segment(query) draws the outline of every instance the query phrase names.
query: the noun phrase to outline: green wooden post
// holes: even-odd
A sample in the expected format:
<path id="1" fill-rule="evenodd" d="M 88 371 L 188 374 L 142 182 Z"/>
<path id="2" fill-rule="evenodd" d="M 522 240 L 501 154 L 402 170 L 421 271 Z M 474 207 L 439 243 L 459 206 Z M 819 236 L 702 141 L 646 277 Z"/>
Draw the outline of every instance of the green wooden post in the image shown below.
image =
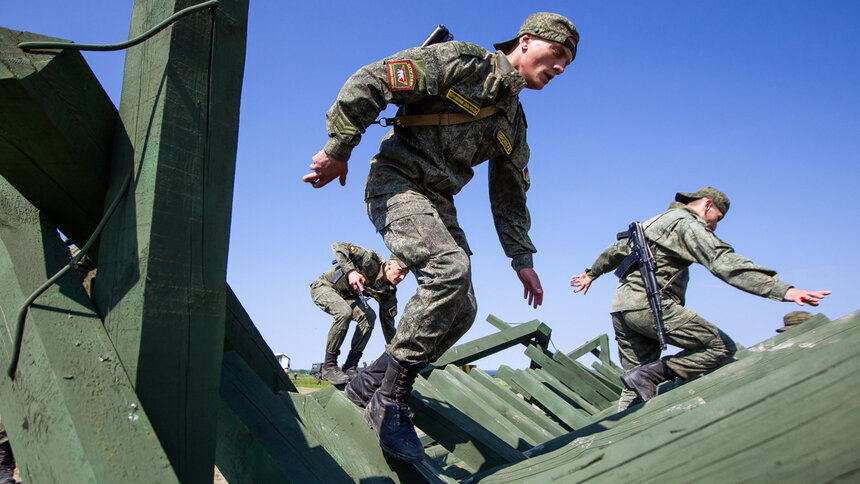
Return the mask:
<path id="1" fill-rule="evenodd" d="M 176 473 L 183 482 L 210 482 L 215 458 L 215 430 L 226 307 L 225 278 L 241 84 L 243 72 L 248 0 L 222 0 L 214 12 L 202 11 L 183 18 L 142 44 L 128 49 L 110 174 L 109 199 L 127 173 L 133 173 L 132 188 L 103 233 L 93 298 Z M 137 0 L 133 8 L 130 36 L 136 36 L 176 11 L 198 2 L 189 0 Z"/>
<path id="2" fill-rule="evenodd" d="M 4 370 L 0 379 L 0 411 L 14 448 L 20 472 L 25 482 L 178 482 L 110 339 L 84 290 L 79 276 L 72 270 L 35 300 L 27 313 L 21 357 L 15 380 L 5 374 L 14 350 L 9 336 L 16 333 L 18 309 L 32 293 L 69 261 L 68 251 L 60 239 L 55 226 L 32 206 L 4 179 L 0 177 L 0 311 L 5 327 L 0 343 L 0 363 Z"/>
<path id="3" fill-rule="evenodd" d="M 84 245 L 101 218 L 104 210 L 108 168 L 117 113 L 115 108 L 78 51 L 58 50 L 25 52 L 17 47 L 18 43 L 28 41 L 61 41 L 54 38 L 0 28 L 0 173 L 25 197 L 44 214 L 50 217 L 62 232 L 79 247 Z M 94 259 L 98 252 L 92 249 L 91 255 Z"/>
<path id="4" fill-rule="evenodd" d="M 426 368 L 422 373 L 428 373 L 435 368 L 441 368 L 449 364 L 460 366 L 519 344 L 527 345 L 534 342 L 544 347 L 549 339 L 551 332 L 549 327 L 537 320 L 533 320 L 469 342 L 454 347 L 445 352 L 433 365 Z"/>

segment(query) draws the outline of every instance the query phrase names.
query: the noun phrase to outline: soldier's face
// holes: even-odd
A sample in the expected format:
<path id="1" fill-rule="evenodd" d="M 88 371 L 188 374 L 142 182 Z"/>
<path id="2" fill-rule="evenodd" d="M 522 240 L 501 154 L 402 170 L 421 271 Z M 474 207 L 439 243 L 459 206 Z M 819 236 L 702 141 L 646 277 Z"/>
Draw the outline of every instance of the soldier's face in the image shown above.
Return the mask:
<path id="1" fill-rule="evenodd" d="M 397 262 L 391 261 L 387 261 L 384 268 L 384 275 L 387 280 L 395 286 L 401 282 L 405 278 L 408 273 L 408 269 L 403 269 Z"/>
<path id="2" fill-rule="evenodd" d="M 704 215 L 703 218 L 706 223 L 708 227 L 711 231 L 715 231 L 718 223 L 723 217 L 724 215 L 712 202 L 705 207 Z"/>
<path id="3" fill-rule="evenodd" d="M 569 49 L 560 43 L 547 40 L 525 34 L 521 37 L 519 46 L 524 52 L 518 70 L 525 80 L 527 88 L 540 90 L 556 76 L 562 74 L 573 58 Z"/>

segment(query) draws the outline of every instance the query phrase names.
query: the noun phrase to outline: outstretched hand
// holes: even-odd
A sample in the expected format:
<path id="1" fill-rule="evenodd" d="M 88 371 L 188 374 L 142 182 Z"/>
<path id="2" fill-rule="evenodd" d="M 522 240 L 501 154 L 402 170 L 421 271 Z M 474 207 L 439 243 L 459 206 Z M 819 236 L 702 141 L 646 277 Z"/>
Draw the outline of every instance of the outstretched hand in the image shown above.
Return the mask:
<path id="1" fill-rule="evenodd" d="M 532 268 L 524 268 L 516 272 L 524 288 L 524 297 L 533 308 L 536 308 L 542 304 L 543 296 L 543 290 L 538 276 Z"/>
<path id="2" fill-rule="evenodd" d="M 827 295 L 831 294 L 831 291 L 810 291 L 791 288 L 786 293 L 783 300 L 793 302 L 801 306 L 808 304 L 811 306 L 818 306 L 820 300 L 824 298 Z"/>
<path id="3" fill-rule="evenodd" d="M 307 174 L 302 177 L 302 181 L 309 183 L 315 188 L 320 188 L 324 186 L 334 179 L 339 178 L 341 186 L 345 186 L 348 167 L 347 163 L 330 156 L 323 150 L 322 150 L 312 157 L 312 162 L 308 167 L 313 171 Z"/>
<path id="4" fill-rule="evenodd" d="M 574 287 L 574 293 L 582 292 L 584 296 L 590 287 L 590 286 L 593 281 L 593 279 L 588 276 L 586 272 L 581 273 L 581 274 L 573 276 L 570 281 L 570 286 Z"/>

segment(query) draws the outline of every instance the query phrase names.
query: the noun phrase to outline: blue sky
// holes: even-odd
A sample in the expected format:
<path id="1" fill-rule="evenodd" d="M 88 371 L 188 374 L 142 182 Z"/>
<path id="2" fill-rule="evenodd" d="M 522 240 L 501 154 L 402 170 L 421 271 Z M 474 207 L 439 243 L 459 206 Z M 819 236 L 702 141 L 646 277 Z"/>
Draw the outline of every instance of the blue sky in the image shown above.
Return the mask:
<path id="1" fill-rule="evenodd" d="M 665 209 L 675 193 L 711 185 L 727 193 L 733 205 L 716 233 L 751 260 L 779 271 L 781 279 L 804 289 L 834 290 L 815 311 L 836 318 L 858 309 L 857 191 L 860 184 L 860 45 L 855 38 L 860 8 L 857 2 L 736 1 L 706 2 L 669 1 L 431 2 L 394 4 L 390 2 L 293 2 L 261 0 L 251 2 L 227 279 L 273 350 L 289 355 L 298 369 L 322 360 L 330 319 L 310 301 L 308 285 L 331 263 L 330 242 L 347 241 L 389 254 L 367 218 L 362 198 L 368 164 L 386 130 L 372 126 L 352 156 L 346 188 L 334 183 L 316 191 L 300 181 L 312 157 L 326 142 L 324 115 L 346 78 L 363 65 L 421 42 L 434 26 L 444 22 L 458 39 L 486 46 L 513 37 L 524 17 L 535 11 L 554 11 L 568 16 L 578 27 L 582 39 L 574 63 L 542 91 L 526 91 L 520 96 L 529 121 L 532 238 L 538 248 L 534 261 L 545 291 L 544 305 L 535 311 L 522 300 L 522 288 L 498 242 L 489 209 L 485 164 L 475 168 L 475 178 L 456 198 L 460 222 L 471 244 L 478 317 L 464 342 L 496 331 L 484 320 L 491 313 L 513 324 L 539 319 L 553 328 L 553 345 L 567 351 L 602 333 L 612 334 L 608 309 L 616 281 L 610 274 L 596 281 L 587 296 L 571 294 L 569 278 L 585 269 L 630 221 L 647 219 Z M 132 2 L 3 1 L 1 26 L 88 43 L 114 43 L 127 39 Z M 687 305 L 747 347 L 772 336 L 786 312 L 802 308 L 749 295 L 728 286 L 699 266 L 692 269 Z M 85 53 L 86 58 L 115 104 L 120 98 L 124 53 Z M 519 348 L 480 361 L 479 366 L 493 371 L 502 363 L 521 368 L 529 362 Z M 364 359 L 372 359 L 383 351 L 382 331 L 375 331 Z M 401 306 L 416 289 L 411 275 L 400 287 Z"/>

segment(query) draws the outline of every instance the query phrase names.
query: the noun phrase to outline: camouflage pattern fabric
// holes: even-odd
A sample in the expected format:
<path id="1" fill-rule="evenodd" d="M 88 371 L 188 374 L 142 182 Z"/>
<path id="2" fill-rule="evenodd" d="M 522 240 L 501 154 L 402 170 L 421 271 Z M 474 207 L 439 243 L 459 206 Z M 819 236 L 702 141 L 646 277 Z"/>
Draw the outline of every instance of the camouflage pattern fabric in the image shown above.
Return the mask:
<path id="1" fill-rule="evenodd" d="M 368 205 L 369 211 L 385 243 L 392 251 L 409 263 L 418 282 L 416 294 L 407 302 L 395 335 L 386 351 L 402 363 L 433 362 L 469 330 L 477 313 L 477 305 L 472 288 L 470 260 L 465 235 L 456 224 L 456 218 L 446 217 L 447 223 L 433 204 L 423 195 L 413 192 L 373 198 Z M 446 209 L 454 208 L 443 204 Z"/>
<path id="2" fill-rule="evenodd" d="M 718 238 L 695 212 L 682 203 L 672 202 L 667 211 L 645 222 L 643 226 L 655 259 L 657 283 L 663 288 L 662 301 L 667 343 L 685 349 L 676 355 L 664 358 L 665 364 L 682 378 L 690 378 L 721 365 L 735 353 L 737 347 L 732 340 L 715 326 L 684 306 L 686 289 L 689 279 L 688 267 L 697 261 L 723 281 L 746 292 L 780 301 L 792 286 L 780 281 L 775 271 L 755 264 L 735 252 L 731 246 Z M 645 289 L 638 270 L 634 268 L 621 278 L 615 292 L 610 310 L 618 343 L 620 359 L 625 370 L 654 361 L 660 356 L 653 316 L 650 310 Z M 623 241 L 614 244 L 601 253 L 586 274 L 593 279 L 615 269 L 629 252 L 628 244 Z M 625 394 L 620 405 L 625 403 Z"/>
<path id="3" fill-rule="evenodd" d="M 525 85 L 525 81 L 500 52 L 492 54 L 482 47 L 464 42 L 446 42 L 426 47 L 409 49 L 359 69 L 343 86 L 335 103 L 326 115 L 329 139 L 324 151 L 335 158 L 346 160 L 365 129 L 389 103 L 399 104 L 398 115 L 450 113 L 474 113 L 481 108 L 493 105 L 501 109 L 501 113 L 469 123 L 446 126 L 395 127 L 385 136 L 378 153 L 371 161 L 365 192 L 365 199 L 411 191 L 422 194 L 433 203 L 443 203 L 453 208 L 453 198 L 474 175 L 473 167 L 488 160 L 491 208 L 500 241 L 515 270 L 532 266 L 532 255 L 536 250 L 528 236 L 530 217 L 526 204 L 526 192 L 529 186 L 528 149 L 525 117 L 517 95 Z M 454 218 L 455 211 L 450 216 L 439 212 L 442 217 Z"/>
<path id="4" fill-rule="evenodd" d="M 467 113 L 473 116 L 483 107 L 497 106 L 500 113 L 465 124 L 392 128 L 383 139 L 378 154 L 372 159 L 364 193 L 369 215 L 389 250 L 408 265 L 418 280 L 417 293 L 406 304 L 397 332 L 386 350 L 403 363 L 433 362 L 471 327 L 478 309 L 471 284 L 470 248 L 457 222 L 453 198 L 474 175 L 473 167 L 489 159 L 489 195 L 496 228 L 502 247 L 515 270 L 533 267 L 532 254 L 536 251 L 529 237 L 530 217 L 525 200 L 530 181 L 527 163 L 529 159 L 525 117 L 517 96 L 526 83 L 501 52 L 491 53 L 481 47 L 465 42 L 447 42 L 426 47 L 409 49 L 360 69 L 347 81 L 326 117 L 330 137 L 324 151 L 335 158 L 346 160 L 367 126 L 391 103 L 399 105 L 397 115 Z"/>
<path id="5" fill-rule="evenodd" d="M 376 318 L 374 311 L 365 307 L 348 281 L 347 273 L 354 269 L 366 277 L 365 294 L 376 300 L 379 304 L 381 326 L 386 343 L 390 342 L 395 332 L 394 320 L 397 310 L 396 287 L 384 278 L 384 267 L 386 260 L 371 250 L 343 242 L 337 242 L 331 245 L 337 264 L 322 274 L 311 285 L 311 297 L 315 304 L 333 317 L 333 322 L 327 338 L 326 351 L 336 354 L 347 336 L 350 321 L 355 321 L 357 326 L 351 342 L 351 350 L 362 352 L 368 343 Z M 340 269 L 344 269 L 342 275 L 335 277 Z"/>

